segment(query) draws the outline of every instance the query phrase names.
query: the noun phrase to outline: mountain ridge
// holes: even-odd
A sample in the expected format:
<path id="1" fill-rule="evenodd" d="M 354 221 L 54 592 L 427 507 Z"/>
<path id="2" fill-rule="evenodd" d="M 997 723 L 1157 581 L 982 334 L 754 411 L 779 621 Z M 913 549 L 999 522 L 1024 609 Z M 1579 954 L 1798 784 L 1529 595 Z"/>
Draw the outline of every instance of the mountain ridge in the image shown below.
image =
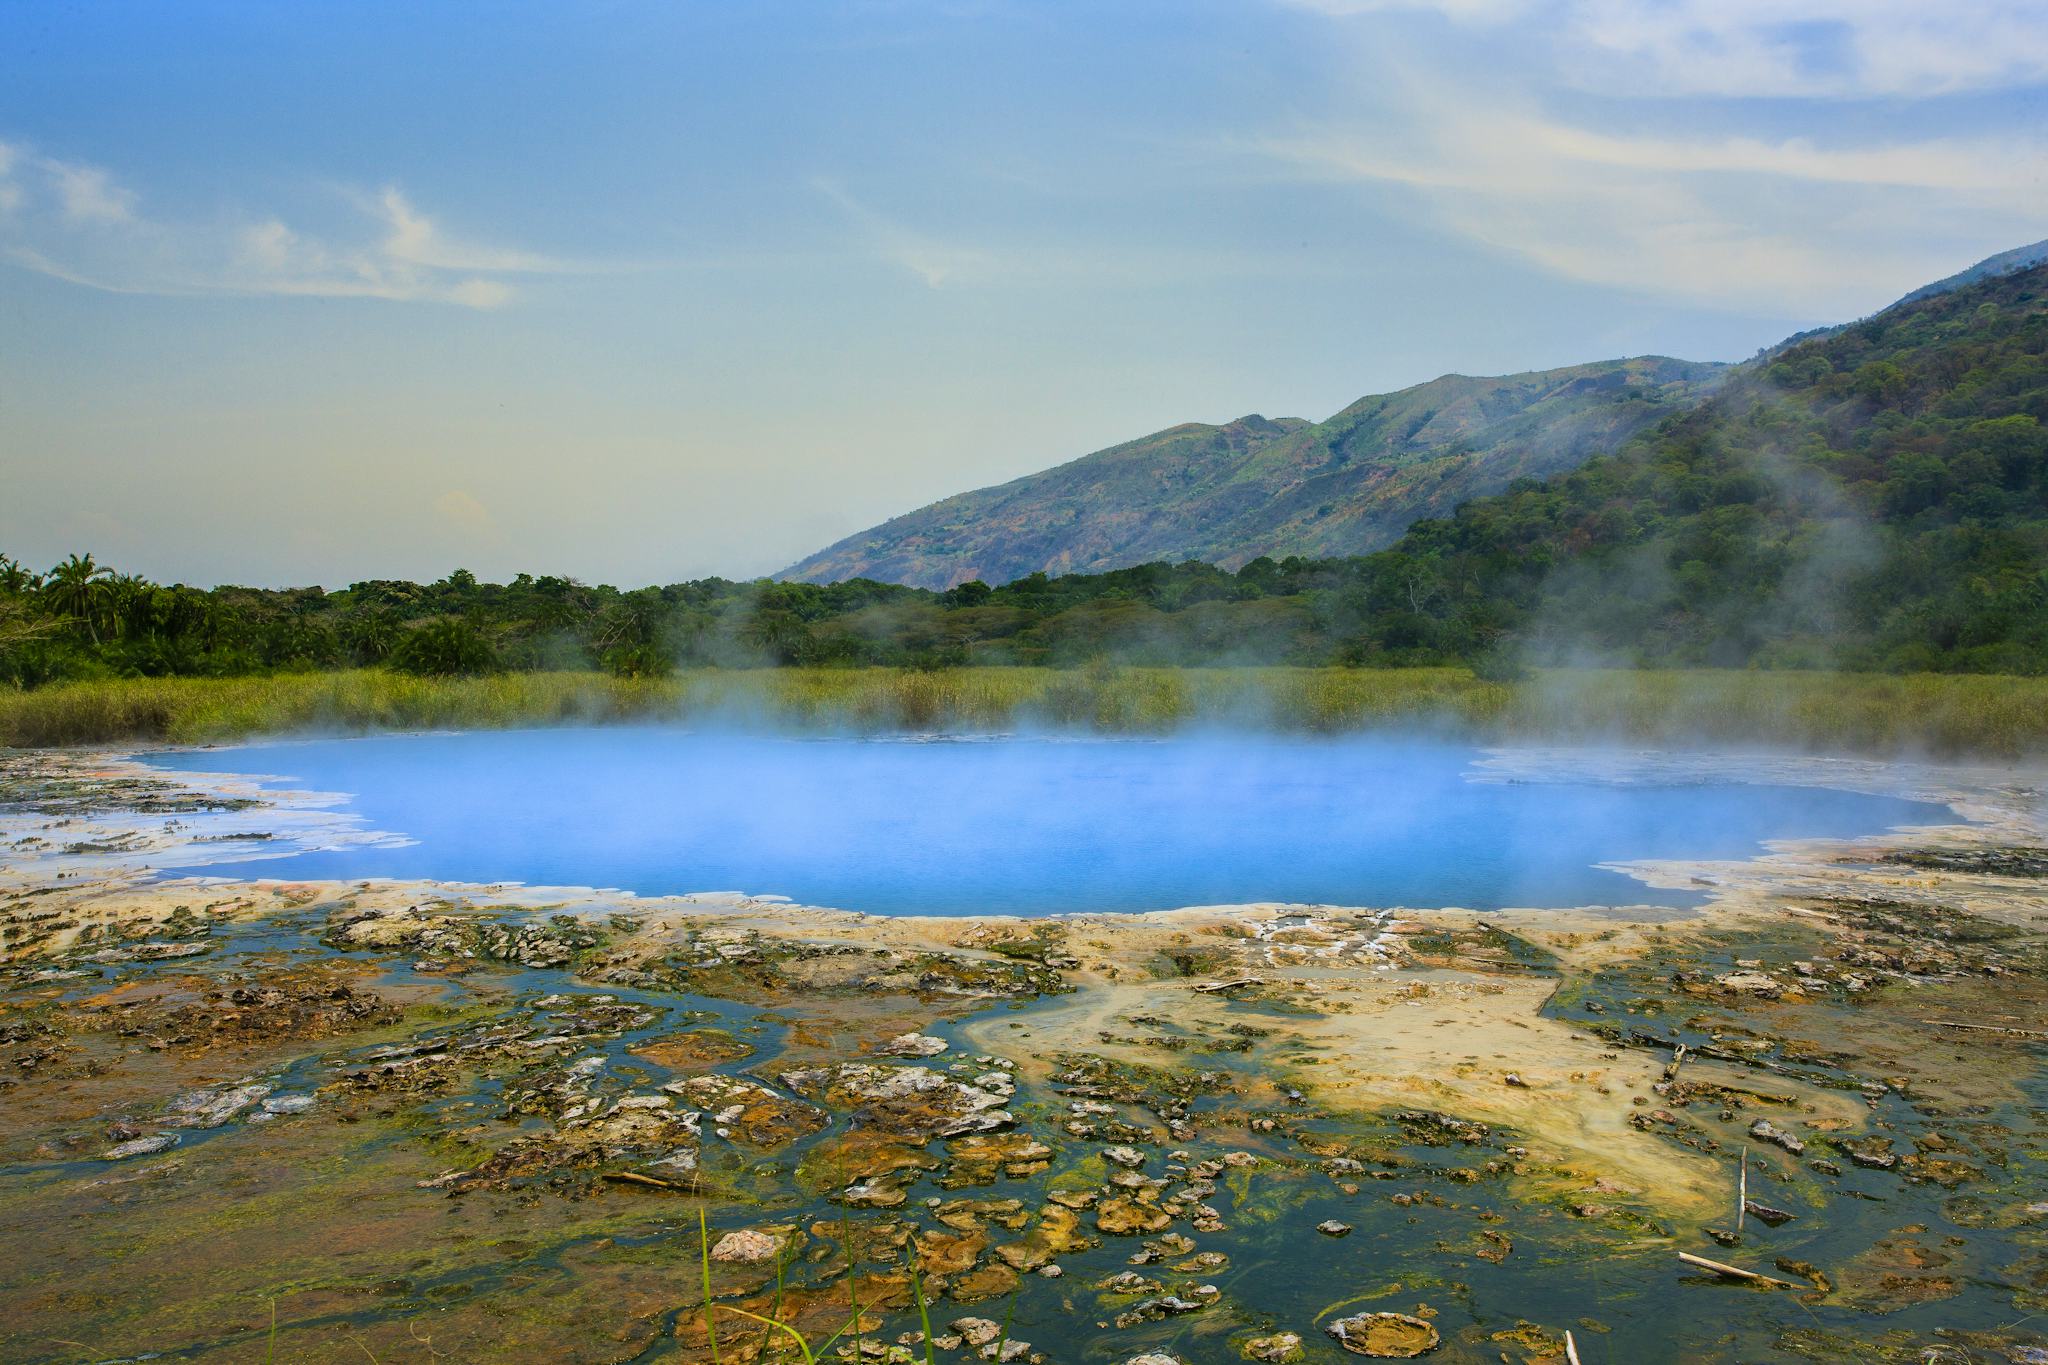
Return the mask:
<path id="1" fill-rule="evenodd" d="M 1150 562 L 1201 559 L 1233 570 L 1258 557 L 1361 555 L 1388 547 L 1417 521 L 1448 515 L 1465 500 L 1497 494 L 1521 479 L 1555 476 L 1623 445 L 1654 422 L 1707 400 L 1739 366 L 1643 356 L 1499 376 L 1449 374 L 1390 393 L 1364 396 L 1323 422 L 1249 414 L 1227 423 L 1181 423 L 997 485 L 954 494 L 843 538 L 772 575 L 777 579 L 819 583 L 864 578 L 943 590 L 973 580 L 999 584 L 1032 574 L 1102 572 Z M 2002 252 L 1910 292 L 1872 317 L 2048 262 L 2046 240 Z M 1767 365 L 1792 347 L 1860 325 L 1864 319 L 1796 334 L 1760 351 L 1747 365 Z"/>
<path id="2" fill-rule="evenodd" d="M 943 589 L 974 579 L 998 584 L 1033 573 L 1097 572 L 1155 560 L 1205 559 L 1233 568 L 1260 556 L 1358 554 L 1388 545 L 1417 518 L 1448 513 L 1459 501 L 1503 489 L 1517 477 L 1544 477 L 1619 444 L 1654 420 L 1710 391 L 1726 366 L 1651 355 L 1493 377 L 1448 374 L 1396 392 L 1364 396 L 1323 422 L 1249 415 L 1222 424 L 1182 423 L 999 485 L 956 494 L 843 539 L 776 574 L 777 578 L 820 583 L 858 577 Z"/>

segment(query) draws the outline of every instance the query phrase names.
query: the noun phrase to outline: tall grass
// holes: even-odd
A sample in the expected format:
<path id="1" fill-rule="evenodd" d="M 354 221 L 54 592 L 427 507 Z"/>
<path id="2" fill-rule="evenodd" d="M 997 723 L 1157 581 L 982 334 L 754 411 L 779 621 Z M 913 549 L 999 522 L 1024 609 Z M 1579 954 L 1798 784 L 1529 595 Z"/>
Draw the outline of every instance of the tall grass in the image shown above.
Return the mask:
<path id="1" fill-rule="evenodd" d="M 2040 751 L 2048 739 L 2048 679 L 1965 675 L 1884 675 L 1719 671 L 1545 670 L 1517 683 L 1484 682 L 1465 669 L 1219 668 L 970 668 L 927 673 L 886 669 L 700 670 L 657 680 L 627 680 L 594 673 L 517 673 L 465 679 L 429 679 L 373 670 L 229 679 L 139 679 L 70 684 L 0 693 L 0 746 L 31 747 L 147 741 L 198 742 L 268 734 L 497 727 L 663 720 L 866 733 L 908 730 L 986 731 L 1038 726 L 1120 733 L 1152 733 L 1204 725 L 1301 732 L 1431 728 L 1474 738 L 1733 744 L 1879 753 L 2020 755 Z"/>

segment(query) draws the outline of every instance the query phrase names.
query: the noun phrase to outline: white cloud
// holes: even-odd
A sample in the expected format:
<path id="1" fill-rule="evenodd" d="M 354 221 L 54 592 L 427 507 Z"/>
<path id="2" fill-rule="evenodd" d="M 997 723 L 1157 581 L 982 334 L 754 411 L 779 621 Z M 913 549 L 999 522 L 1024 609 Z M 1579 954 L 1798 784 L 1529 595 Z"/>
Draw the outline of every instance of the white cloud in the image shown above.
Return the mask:
<path id="1" fill-rule="evenodd" d="M 501 307 L 514 297 L 506 276 L 558 273 L 578 268 L 528 252 L 474 243 L 453 236 L 393 187 L 373 196 L 347 196 L 356 216 L 325 235 L 304 234 L 277 217 L 186 223 L 141 213 L 138 196 L 103 169 L 44 155 L 18 145 L 0 142 L 0 259 L 57 279 L 110 292 L 182 295 L 223 294 L 323 297 L 436 302 L 481 309 Z"/>
<path id="2" fill-rule="evenodd" d="M 65 217 L 78 222 L 120 223 L 131 220 L 134 198 L 133 194 L 114 183 L 106 172 L 96 168 L 45 160 L 41 164 L 47 171 Z"/>
<path id="3" fill-rule="evenodd" d="M 2016 82 L 2048 81 L 2048 7 L 1987 0 L 1939 5 L 1882 0 L 1288 0 L 1329 15 L 1361 43 L 1350 89 L 1332 97 L 1337 112 L 1250 141 L 1298 175 L 1401 189 L 1437 226 L 1572 279 L 1716 305 L 1822 317 L 1848 315 L 1989 252 L 2048 235 L 2048 131 L 1983 102 L 1937 120 L 1927 102 Z M 1393 10 L 1436 10 L 1452 25 L 1424 41 L 1386 19 Z M 1837 96 L 1877 96 L 1882 105 L 1836 106 Z"/>
<path id="4" fill-rule="evenodd" d="M 1919 97 L 2031 85 L 2048 79 L 2048 11 L 2036 0 L 1675 0 L 1651 5 L 1634 0 L 1572 0 L 1564 5 L 1569 41 L 1585 55 L 1587 81 L 1645 93 L 1813 97 Z"/>
<path id="5" fill-rule="evenodd" d="M 1338 18 L 1381 16 L 1397 12 L 1434 12 L 1453 22 L 1479 28 L 1518 27 L 1529 48 L 1547 48 L 1576 85 L 1653 96 L 1729 95 L 1807 98 L 1918 97 L 2029 86 L 2048 81 L 2048 10 L 2037 0 L 1281 0 L 1287 4 Z"/>
<path id="6" fill-rule="evenodd" d="M 1929 242 L 1978 239 L 2006 224 L 2007 246 L 2037 236 L 2048 222 L 2048 183 L 2013 174 L 2012 168 L 2041 158 L 2041 147 L 2004 137 L 1826 148 L 1804 139 L 1693 137 L 1616 133 L 1562 122 L 1495 95 L 1436 86 L 1404 92 L 1394 116 L 1270 137 L 1256 147 L 1306 176 L 1404 187 L 1444 228 L 1573 279 L 1722 306 L 1835 313 L 1866 306 L 1892 282 L 1906 286 L 1967 262 L 1929 254 Z"/>

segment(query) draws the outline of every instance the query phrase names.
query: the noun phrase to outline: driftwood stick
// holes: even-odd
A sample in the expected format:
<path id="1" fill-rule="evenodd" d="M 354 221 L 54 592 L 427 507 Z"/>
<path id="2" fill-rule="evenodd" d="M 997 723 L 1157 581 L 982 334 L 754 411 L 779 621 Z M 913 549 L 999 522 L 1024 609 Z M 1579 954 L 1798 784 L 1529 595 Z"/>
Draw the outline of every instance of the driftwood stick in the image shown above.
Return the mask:
<path id="1" fill-rule="evenodd" d="M 608 1182 L 671 1190 L 687 1193 L 699 1193 L 702 1187 L 696 1179 L 676 1180 L 651 1176 L 631 1171 L 604 1172 L 601 1177 Z"/>
<path id="2" fill-rule="evenodd" d="M 1923 1019 L 1918 1022 L 1929 1025 L 1964 1030 L 1992 1032 L 2010 1036 L 2048 1039 L 2048 1031 L 2036 1030 L 2005 1026 L 1980 1024 L 1936 1019 Z"/>
<path id="3" fill-rule="evenodd" d="M 1747 1179 L 1747 1148 L 1746 1143 L 1741 1151 L 1737 1209 L 1736 1230 L 1738 1234 L 1743 1230 L 1747 1201 L 1746 1191 Z"/>
<path id="4" fill-rule="evenodd" d="M 1799 1287 L 1787 1281 L 1680 1251 L 1679 1257 L 1682 1262 L 1708 1270 L 1727 1278 L 1748 1282 L 1763 1283 L 1774 1287 L 1791 1289 Z"/>
<path id="5" fill-rule="evenodd" d="M 1584 1365 L 1577 1352 L 1572 1332 L 1568 1328 L 1565 1332 L 1565 1346 L 1568 1365 Z"/>
<path id="6" fill-rule="evenodd" d="M 1199 983 L 1192 988 L 1201 993 L 1217 993 L 1251 986 L 1264 984 L 1263 979 L 1255 977 L 1247 977 L 1229 980 Z"/>

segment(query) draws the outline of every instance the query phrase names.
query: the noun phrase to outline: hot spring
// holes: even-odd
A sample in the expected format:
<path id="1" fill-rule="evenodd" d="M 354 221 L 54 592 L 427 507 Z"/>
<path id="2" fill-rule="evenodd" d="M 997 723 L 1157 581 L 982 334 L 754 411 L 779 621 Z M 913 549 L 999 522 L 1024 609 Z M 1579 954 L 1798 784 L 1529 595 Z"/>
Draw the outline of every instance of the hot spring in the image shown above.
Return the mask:
<path id="1" fill-rule="evenodd" d="M 1743 859 L 1763 852 L 1765 840 L 1854 837 L 1955 818 L 1935 803 L 1806 786 L 1758 785 L 1701 774 L 1687 781 L 1503 780 L 1488 771 L 1485 752 L 1458 744 L 1375 738 L 1192 737 L 1148 740 L 1024 737 L 964 740 L 815 738 L 697 733 L 677 728 L 633 727 L 432 734 L 262 744 L 150 756 L 164 770 L 232 773 L 276 790 L 334 792 L 359 828 L 388 838 L 268 847 L 224 843 L 214 875 L 321 879 L 392 878 L 610 888 L 651 895 L 725 890 L 882 914 L 1048 914 L 1269 901 L 1375 906 L 1553 907 L 1603 903 L 1691 904 L 1689 893 L 1658 890 L 1604 864 L 1652 859 Z"/>

